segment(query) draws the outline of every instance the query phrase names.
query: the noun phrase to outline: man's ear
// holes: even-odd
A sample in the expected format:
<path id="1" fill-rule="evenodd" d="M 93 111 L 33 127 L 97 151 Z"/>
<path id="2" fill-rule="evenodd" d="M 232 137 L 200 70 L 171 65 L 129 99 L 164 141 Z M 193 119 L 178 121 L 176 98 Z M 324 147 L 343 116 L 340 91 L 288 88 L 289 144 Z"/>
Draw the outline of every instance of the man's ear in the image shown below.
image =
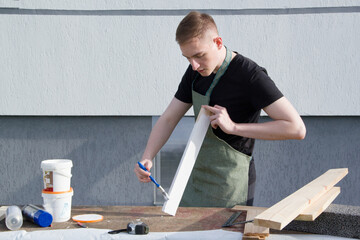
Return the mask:
<path id="1" fill-rule="evenodd" d="M 215 37 L 214 39 L 214 43 L 217 45 L 218 49 L 222 49 L 221 48 L 223 45 L 222 38 L 220 37 Z"/>

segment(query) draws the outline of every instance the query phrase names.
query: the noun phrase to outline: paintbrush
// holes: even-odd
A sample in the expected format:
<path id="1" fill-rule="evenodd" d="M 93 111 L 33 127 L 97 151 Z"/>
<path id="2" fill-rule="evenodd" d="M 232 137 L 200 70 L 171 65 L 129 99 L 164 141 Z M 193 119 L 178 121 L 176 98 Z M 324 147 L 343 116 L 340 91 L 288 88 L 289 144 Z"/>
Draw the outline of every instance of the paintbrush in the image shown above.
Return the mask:
<path id="1" fill-rule="evenodd" d="M 158 184 L 154 178 L 150 175 L 149 177 L 153 183 L 157 186 L 158 190 L 159 188 L 162 194 L 165 199 L 165 200 L 169 200 L 169 196 L 166 192 L 160 185 L 161 184 Z M 139 162 L 138 163 L 139 167 L 143 170 L 147 172 L 149 172 L 145 167 L 144 165 Z"/>

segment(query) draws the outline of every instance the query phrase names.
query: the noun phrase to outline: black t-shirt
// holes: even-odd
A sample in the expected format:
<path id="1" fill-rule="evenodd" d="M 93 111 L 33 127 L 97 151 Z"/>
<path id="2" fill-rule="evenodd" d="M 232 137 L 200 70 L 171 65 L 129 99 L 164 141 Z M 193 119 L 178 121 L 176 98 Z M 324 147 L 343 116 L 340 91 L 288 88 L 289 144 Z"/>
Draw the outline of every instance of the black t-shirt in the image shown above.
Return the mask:
<path id="1" fill-rule="evenodd" d="M 261 109 L 271 104 L 283 96 L 283 95 L 275 85 L 268 75 L 265 69 L 259 66 L 253 61 L 239 54 L 237 54 L 230 63 L 226 71 L 215 87 L 210 97 L 210 106 L 218 105 L 226 108 L 231 119 L 236 123 L 257 123 L 259 118 Z M 194 90 L 204 96 L 216 74 L 212 74 L 207 77 L 203 77 L 195 71 L 193 71 L 190 64 L 180 83 L 177 91 L 175 97 L 179 100 L 186 103 L 192 103 L 192 83 L 197 75 L 194 85 Z M 215 135 L 224 140 L 234 148 L 243 153 L 251 156 L 254 146 L 254 139 L 247 138 L 239 136 L 226 134 L 219 127 L 213 130 Z"/>

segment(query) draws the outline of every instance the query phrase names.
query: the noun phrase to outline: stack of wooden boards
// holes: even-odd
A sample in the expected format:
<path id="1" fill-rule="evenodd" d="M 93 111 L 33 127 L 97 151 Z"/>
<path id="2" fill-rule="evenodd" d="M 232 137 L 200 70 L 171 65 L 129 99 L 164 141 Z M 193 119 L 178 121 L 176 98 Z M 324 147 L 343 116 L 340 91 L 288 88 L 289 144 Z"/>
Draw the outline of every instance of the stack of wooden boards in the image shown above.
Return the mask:
<path id="1" fill-rule="evenodd" d="M 269 233 L 269 228 L 280 230 L 282 229 L 293 220 L 314 221 L 331 203 L 338 195 L 340 192 L 340 187 L 334 187 L 342 178 L 346 176 L 348 172 L 348 168 L 342 168 L 340 169 L 330 169 L 322 175 L 282 200 L 268 209 L 264 208 L 259 208 L 256 216 L 250 215 L 252 216 L 247 216 L 247 220 L 254 220 L 253 224 L 248 222 L 245 226 L 243 239 L 265 239 Z M 233 210 L 247 210 L 242 206 L 235 206 Z"/>

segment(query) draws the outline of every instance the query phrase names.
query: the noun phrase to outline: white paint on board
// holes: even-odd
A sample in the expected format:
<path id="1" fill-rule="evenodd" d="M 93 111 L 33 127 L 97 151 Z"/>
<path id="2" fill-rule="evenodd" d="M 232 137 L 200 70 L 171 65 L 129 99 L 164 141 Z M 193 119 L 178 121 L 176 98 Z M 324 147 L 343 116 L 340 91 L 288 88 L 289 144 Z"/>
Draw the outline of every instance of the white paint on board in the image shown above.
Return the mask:
<path id="1" fill-rule="evenodd" d="M 182 157 L 170 188 L 169 193 L 170 199 L 165 202 L 162 211 L 171 215 L 175 216 L 177 210 L 189 179 L 197 157 L 201 147 L 210 123 L 209 116 L 205 111 L 206 110 L 202 108 L 196 121 L 193 129 L 190 135 L 189 139 Z"/>

